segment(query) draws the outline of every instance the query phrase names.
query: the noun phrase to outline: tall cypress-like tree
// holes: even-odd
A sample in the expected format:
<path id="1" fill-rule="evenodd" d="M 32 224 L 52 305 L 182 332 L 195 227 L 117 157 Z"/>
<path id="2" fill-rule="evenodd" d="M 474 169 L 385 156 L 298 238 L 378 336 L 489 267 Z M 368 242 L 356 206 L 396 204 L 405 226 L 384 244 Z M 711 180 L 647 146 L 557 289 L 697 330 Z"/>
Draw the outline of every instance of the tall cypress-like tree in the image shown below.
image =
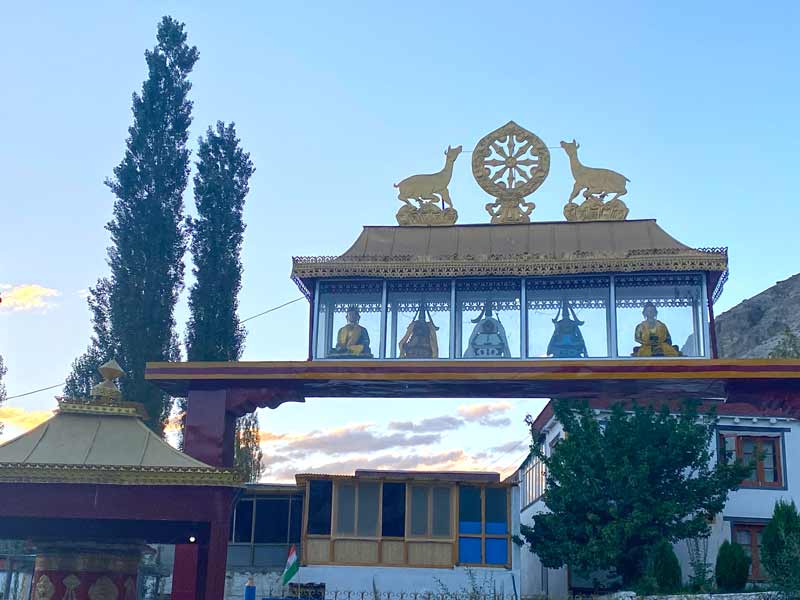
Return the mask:
<path id="1" fill-rule="evenodd" d="M 112 351 L 127 374 L 121 381 L 125 398 L 143 403 L 148 411 L 148 425 L 160 434 L 171 409 L 171 399 L 143 378 L 146 361 L 179 359 L 178 339 L 175 331 L 174 310 L 183 282 L 186 233 L 183 223 L 183 194 L 189 177 L 189 151 L 186 146 L 192 106 L 188 96 L 191 86 L 188 77 L 198 57 L 197 48 L 188 46 L 184 24 L 165 16 L 158 25 L 156 48 L 145 52 L 148 74 L 140 94 L 133 93 L 133 123 L 130 128 L 124 157 L 106 183 L 115 195 L 112 220 L 106 225 L 112 240 L 108 260 L 111 271 L 107 292 L 107 319 L 110 347 L 93 343 L 94 353 L 105 357 Z M 81 370 L 92 360 L 91 351 L 77 361 L 76 381 L 90 376 Z"/>
<path id="2" fill-rule="evenodd" d="M 198 218 L 187 220 L 191 234 L 191 250 L 195 266 L 193 270 L 196 280 L 189 293 L 190 318 L 187 326 L 186 343 L 188 359 L 202 361 L 235 361 L 241 357 L 246 332 L 240 322 L 237 313 L 239 292 L 241 288 L 242 266 L 240 255 L 245 227 L 242 216 L 245 198 L 249 190 L 249 180 L 255 169 L 248 155 L 242 149 L 233 124 L 227 125 L 218 121 L 215 129 L 209 128 L 205 137 L 199 140 L 197 172 L 194 178 L 194 192 Z M 235 456 L 236 465 L 248 481 L 257 481 L 261 472 L 261 457 L 258 421 L 256 414 L 251 414 L 237 420 Z"/>
<path id="3" fill-rule="evenodd" d="M 117 345 L 114 340 L 110 329 L 109 308 L 110 281 L 106 278 L 100 278 L 94 288 L 90 288 L 87 300 L 92 316 L 93 335 L 90 344 L 85 353 L 75 360 L 72 365 L 72 370 L 66 380 L 64 391 L 65 396 L 71 398 L 84 398 L 90 395 L 92 386 L 101 381 L 101 377 L 98 369 L 104 363 L 117 355 Z"/>

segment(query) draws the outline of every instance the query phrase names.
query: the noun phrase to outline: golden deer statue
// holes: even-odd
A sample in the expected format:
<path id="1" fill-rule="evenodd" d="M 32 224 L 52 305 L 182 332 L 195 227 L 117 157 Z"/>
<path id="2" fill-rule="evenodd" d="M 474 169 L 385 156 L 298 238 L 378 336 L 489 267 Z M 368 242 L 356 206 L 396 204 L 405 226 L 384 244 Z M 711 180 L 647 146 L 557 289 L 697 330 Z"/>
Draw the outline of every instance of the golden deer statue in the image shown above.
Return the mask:
<path id="1" fill-rule="evenodd" d="M 452 202 L 447 188 L 451 179 L 454 162 L 462 150 L 462 145 L 451 149 L 449 145 L 445 152 L 446 158 L 444 169 L 434 174 L 421 174 L 411 176 L 393 185 L 399 190 L 398 199 L 413 208 L 409 200 L 412 199 L 418 202 L 421 207 L 426 201 L 431 202 L 443 201 L 443 209 L 445 204 L 452 209 Z"/>
<path id="2" fill-rule="evenodd" d="M 560 145 L 565 151 L 569 158 L 571 170 L 575 181 L 571 196 L 568 201 L 569 204 L 585 188 L 584 197 L 597 196 L 602 202 L 609 193 L 617 194 L 610 201 L 615 200 L 627 193 L 626 182 L 631 181 L 619 173 L 608 169 L 586 167 L 581 164 L 577 156 L 577 150 L 580 146 L 573 138 L 572 142 L 561 141 Z"/>

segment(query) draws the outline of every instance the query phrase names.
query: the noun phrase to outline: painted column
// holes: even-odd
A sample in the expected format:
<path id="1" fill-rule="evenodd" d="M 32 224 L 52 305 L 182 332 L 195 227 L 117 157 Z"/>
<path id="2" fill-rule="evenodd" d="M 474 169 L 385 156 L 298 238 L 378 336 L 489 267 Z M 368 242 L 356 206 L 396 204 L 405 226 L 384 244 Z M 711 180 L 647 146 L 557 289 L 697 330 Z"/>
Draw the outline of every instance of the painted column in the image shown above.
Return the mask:
<path id="1" fill-rule="evenodd" d="M 33 581 L 33 597 L 40 600 L 137 600 L 137 574 L 143 545 L 80 544 L 60 543 L 38 546 Z"/>

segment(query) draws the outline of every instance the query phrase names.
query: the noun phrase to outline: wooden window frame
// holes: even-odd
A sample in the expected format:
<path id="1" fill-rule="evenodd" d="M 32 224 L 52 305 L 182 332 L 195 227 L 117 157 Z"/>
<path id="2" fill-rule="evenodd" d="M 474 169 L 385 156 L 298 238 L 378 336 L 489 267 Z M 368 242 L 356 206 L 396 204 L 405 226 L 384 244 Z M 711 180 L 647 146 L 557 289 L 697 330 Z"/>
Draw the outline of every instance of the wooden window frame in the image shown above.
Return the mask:
<path id="1" fill-rule="evenodd" d="M 746 479 L 741 482 L 740 488 L 755 489 L 765 488 L 772 489 L 780 489 L 786 487 L 785 476 L 783 465 L 783 438 L 782 434 L 770 435 L 755 435 L 724 432 L 719 433 L 719 444 L 720 460 L 727 460 L 727 456 L 722 455 L 726 447 L 725 441 L 730 438 L 734 438 L 735 458 L 743 461 L 743 440 L 751 440 L 755 442 L 756 454 L 761 454 L 762 445 L 766 442 L 772 444 L 774 451 L 773 459 L 776 476 L 776 481 L 772 482 L 764 480 L 764 467 L 762 459 L 756 455 L 755 467 L 756 475 L 755 479 Z"/>
<path id="2" fill-rule="evenodd" d="M 457 502 L 454 501 L 458 487 L 440 482 L 436 483 L 429 483 L 425 482 L 417 483 L 406 483 L 406 532 L 405 539 L 409 541 L 437 541 L 441 542 L 453 540 L 455 531 L 454 522 L 454 515 L 457 523 Z M 450 530 L 449 535 L 445 536 L 437 535 L 433 535 L 433 490 L 436 488 L 449 489 Z M 427 522 L 426 533 L 423 535 L 412 533 L 411 523 L 412 519 L 412 504 L 413 488 L 424 488 L 427 492 Z"/>
<path id="3" fill-rule="evenodd" d="M 763 582 L 768 580 L 766 573 L 762 571 L 761 557 L 760 556 L 761 549 L 758 543 L 758 536 L 766 528 L 766 523 L 755 523 L 744 521 L 731 522 L 731 542 L 744 546 L 737 541 L 737 531 L 747 530 L 750 534 L 750 545 L 751 571 L 748 577 L 748 581 L 755 582 Z"/>
<path id="4" fill-rule="evenodd" d="M 332 506 L 332 510 L 331 521 L 332 525 L 330 538 L 333 540 L 368 540 L 372 541 L 381 539 L 383 484 L 383 480 L 365 480 L 363 481 L 333 481 Z M 377 509 L 377 518 L 375 531 L 375 535 L 362 535 L 358 533 L 359 499 L 359 489 L 362 484 L 378 484 Z M 350 534 L 338 532 L 339 489 L 343 485 L 351 485 L 354 487 L 353 526 L 353 532 Z"/>
<path id="5" fill-rule="evenodd" d="M 463 487 L 479 487 L 481 497 L 481 534 L 461 533 L 459 529 L 460 515 L 456 513 L 455 548 L 458 558 L 454 563 L 460 566 L 495 568 L 511 568 L 512 555 L 511 540 L 511 488 L 500 485 L 478 485 L 467 483 L 459 484 L 458 488 Z M 486 534 L 486 490 L 489 488 L 505 490 L 506 500 L 506 526 L 507 532 L 503 534 Z M 461 561 L 459 551 L 461 537 L 481 540 L 481 563 L 472 563 Z M 506 553 L 506 564 L 486 563 L 486 539 L 505 539 L 507 548 Z M 459 498 L 459 492 L 455 496 Z M 456 508 L 460 510 L 460 505 Z"/>

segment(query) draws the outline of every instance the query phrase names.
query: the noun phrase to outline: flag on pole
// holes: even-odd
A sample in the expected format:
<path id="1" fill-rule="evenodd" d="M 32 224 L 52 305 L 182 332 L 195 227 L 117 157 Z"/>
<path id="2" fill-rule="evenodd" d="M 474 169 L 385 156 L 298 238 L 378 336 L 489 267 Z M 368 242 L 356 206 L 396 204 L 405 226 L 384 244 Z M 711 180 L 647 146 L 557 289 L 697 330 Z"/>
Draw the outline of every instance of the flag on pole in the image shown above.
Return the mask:
<path id="1" fill-rule="evenodd" d="M 299 569 L 299 563 L 297 555 L 296 547 L 293 543 L 289 550 L 285 569 L 282 578 L 282 584 L 285 585 L 289 583 L 291 579 L 295 576 Z"/>

